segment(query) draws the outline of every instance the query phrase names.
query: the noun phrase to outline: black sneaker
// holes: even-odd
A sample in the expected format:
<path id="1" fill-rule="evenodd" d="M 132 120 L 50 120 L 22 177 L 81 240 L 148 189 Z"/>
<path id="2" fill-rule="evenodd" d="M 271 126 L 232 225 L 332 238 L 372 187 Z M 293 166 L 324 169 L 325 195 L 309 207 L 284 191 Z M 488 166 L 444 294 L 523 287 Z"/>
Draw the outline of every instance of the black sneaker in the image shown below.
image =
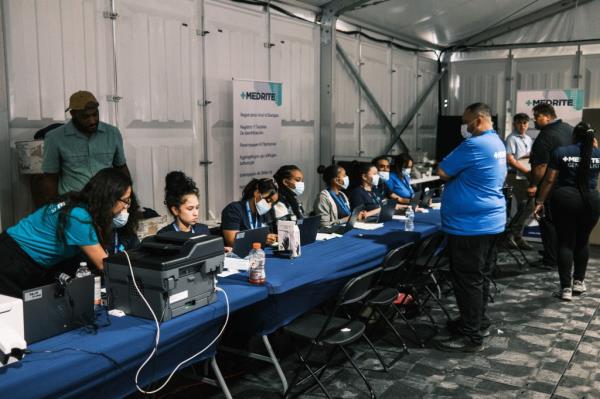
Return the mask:
<path id="1" fill-rule="evenodd" d="M 463 336 L 465 335 L 463 330 L 462 321 L 460 318 L 455 320 L 448 320 L 446 323 L 446 327 L 449 332 L 453 335 L 458 336 Z M 489 337 L 491 334 L 490 326 L 480 327 L 480 333 L 483 338 Z"/>
<path id="2" fill-rule="evenodd" d="M 482 343 L 477 343 L 466 337 L 462 336 L 457 336 L 449 339 L 443 340 L 434 341 L 435 347 L 440 350 L 446 352 L 458 352 L 473 353 L 482 351 L 484 347 Z"/>

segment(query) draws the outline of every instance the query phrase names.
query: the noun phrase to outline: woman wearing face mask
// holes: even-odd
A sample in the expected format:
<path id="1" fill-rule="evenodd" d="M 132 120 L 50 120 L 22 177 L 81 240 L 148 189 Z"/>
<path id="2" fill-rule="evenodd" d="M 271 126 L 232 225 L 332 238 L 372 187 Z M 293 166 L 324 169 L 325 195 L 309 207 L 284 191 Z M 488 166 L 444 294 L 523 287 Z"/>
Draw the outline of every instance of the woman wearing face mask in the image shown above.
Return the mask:
<path id="1" fill-rule="evenodd" d="M 401 204 L 409 204 L 411 199 L 414 195 L 414 191 L 411 186 L 410 175 L 413 164 L 413 161 L 409 154 L 405 153 L 396 156 L 394 163 L 394 171 L 390 172 L 389 179 L 386 184 L 390 191 L 396 195 L 397 195 L 396 201 Z"/>
<path id="2" fill-rule="evenodd" d="M 204 235 L 210 234 L 207 226 L 198 222 L 199 214 L 199 192 L 194 181 L 179 170 L 168 173 L 165 179 L 166 183 L 165 188 L 165 204 L 174 218 L 173 223 L 169 224 L 159 231 L 159 233 L 169 231 L 178 231 L 190 233 L 194 235 Z"/>
<path id="3" fill-rule="evenodd" d="M 243 191 L 241 201 L 232 202 L 223 209 L 221 217 L 222 222 L 221 226 L 226 246 L 232 247 L 237 232 L 267 226 L 266 216 L 272 208 L 273 203 L 278 202 L 278 187 L 276 182 L 271 178 L 254 179 L 247 184 Z M 277 241 L 277 234 L 269 234 L 267 238 L 267 246 Z"/>
<path id="4" fill-rule="evenodd" d="M 60 263 L 83 253 L 97 270 L 103 270 L 103 261 L 111 247 L 110 237 L 114 226 L 123 225 L 128 226 L 133 232 L 137 227 L 137 207 L 130 178 L 112 167 L 100 171 L 85 185 L 81 192 L 68 193 L 59 198 L 57 202 L 44 206 L 15 225 L 0 234 L 0 256 L 3 260 L 0 270 L 0 294 L 20 297 L 23 290 L 51 283 L 54 278 Z"/>
<path id="5" fill-rule="evenodd" d="M 323 175 L 323 179 L 327 187 L 325 190 L 321 191 L 314 204 L 313 209 L 314 214 L 320 216 L 320 227 L 329 226 L 333 224 L 346 222 L 351 214 L 351 210 L 349 201 L 347 197 L 342 191 L 348 188 L 349 184 L 349 179 L 344 168 L 336 165 L 331 165 L 326 167 L 322 166 L 318 167 L 318 173 Z M 358 219 L 364 219 L 364 212 L 362 212 Z"/>
<path id="6" fill-rule="evenodd" d="M 299 197 L 302 196 L 305 187 L 304 182 L 304 176 L 300 168 L 294 165 L 284 165 L 275 173 L 274 178 L 278 185 L 279 200 L 273 206 L 275 220 L 295 220 L 305 218 L 305 212 Z"/>
<path id="7" fill-rule="evenodd" d="M 377 169 L 374 165 L 366 163 L 362 163 L 356 166 L 356 174 L 357 186 L 351 191 L 349 196 L 352 209 L 357 207 L 363 205 L 365 210 L 365 217 L 376 215 L 380 213 L 382 202 L 382 198 L 379 197 L 375 191 L 375 187 L 378 186 L 380 178 Z"/>

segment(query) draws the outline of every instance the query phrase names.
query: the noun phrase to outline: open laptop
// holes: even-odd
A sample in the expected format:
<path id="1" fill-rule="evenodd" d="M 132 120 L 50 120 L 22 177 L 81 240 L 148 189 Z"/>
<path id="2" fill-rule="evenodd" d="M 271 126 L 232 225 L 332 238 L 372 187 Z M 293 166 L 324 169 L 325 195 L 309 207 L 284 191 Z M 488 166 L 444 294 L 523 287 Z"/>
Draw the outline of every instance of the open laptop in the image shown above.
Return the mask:
<path id="1" fill-rule="evenodd" d="M 233 252 L 241 258 L 245 258 L 248 255 L 252 248 L 252 244 L 255 242 L 259 242 L 262 248 L 264 248 L 269 231 L 269 227 L 262 227 L 260 228 L 242 231 L 239 231 L 236 235 L 235 240 L 233 244 Z"/>
<path id="2" fill-rule="evenodd" d="M 345 223 L 333 225 L 332 226 L 322 227 L 319 230 L 319 232 L 324 233 L 334 233 L 342 235 L 352 230 L 357 219 L 359 214 L 364 210 L 364 205 L 360 205 L 353 210 L 348 221 Z"/>
<path id="3" fill-rule="evenodd" d="M 298 219 L 297 223 L 300 233 L 300 241 L 301 245 L 305 245 L 313 243 L 316 239 L 317 234 L 319 230 L 320 216 L 312 216 L 302 219 Z"/>
<path id="4" fill-rule="evenodd" d="M 94 275 L 71 279 L 63 285 L 54 283 L 30 289 L 23 291 L 23 312 L 25 332 L 25 340 L 29 344 L 81 327 L 93 324 L 95 319 L 94 310 Z"/>
<path id="5" fill-rule="evenodd" d="M 382 206 L 379 214 L 368 217 L 364 222 L 371 223 L 382 223 L 393 219 L 393 215 L 395 214 L 396 202 L 394 201 L 386 201 Z"/>

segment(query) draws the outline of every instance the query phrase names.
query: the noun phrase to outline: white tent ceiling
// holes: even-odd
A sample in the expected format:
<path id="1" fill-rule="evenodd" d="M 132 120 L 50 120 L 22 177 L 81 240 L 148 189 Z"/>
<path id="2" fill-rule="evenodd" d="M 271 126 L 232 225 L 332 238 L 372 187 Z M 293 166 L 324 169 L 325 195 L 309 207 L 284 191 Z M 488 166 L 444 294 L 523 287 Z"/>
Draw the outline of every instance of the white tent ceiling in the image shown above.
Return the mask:
<path id="1" fill-rule="evenodd" d="M 482 32 L 486 32 L 501 26 L 512 32 L 511 22 L 526 22 L 531 19 L 532 25 L 536 25 L 536 18 L 549 9 L 562 8 L 558 16 L 548 18 L 543 21 L 552 21 L 553 26 L 547 29 L 553 33 L 546 32 L 534 38 L 530 28 L 528 34 L 518 37 L 507 35 L 509 39 L 533 41 L 537 39 L 544 41 L 545 36 L 551 36 L 553 40 L 600 39 L 600 22 L 593 18 L 598 12 L 587 12 L 588 7 L 598 10 L 599 0 L 456 0 L 372 0 L 360 8 L 344 13 L 342 18 L 346 17 L 361 25 L 374 27 L 383 32 L 389 32 L 398 38 L 403 38 L 416 43 L 430 43 L 438 47 L 447 47 L 456 45 Z M 301 2 L 318 7 L 325 5 L 328 0 L 301 0 Z M 584 17 L 588 26 L 575 23 L 575 17 Z"/>

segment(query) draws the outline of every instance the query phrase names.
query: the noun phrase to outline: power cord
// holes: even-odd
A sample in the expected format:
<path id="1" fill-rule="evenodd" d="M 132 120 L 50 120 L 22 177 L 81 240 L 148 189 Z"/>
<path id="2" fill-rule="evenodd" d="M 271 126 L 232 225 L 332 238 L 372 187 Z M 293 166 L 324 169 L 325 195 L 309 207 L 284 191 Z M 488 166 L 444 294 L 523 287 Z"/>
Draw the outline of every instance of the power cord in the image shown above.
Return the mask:
<path id="1" fill-rule="evenodd" d="M 180 367 L 203 353 L 215 343 L 222 335 L 228 323 L 230 311 L 228 297 L 226 292 L 215 284 L 215 290 L 220 291 L 224 294 L 226 305 L 226 317 L 223 326 L 217 336 L 204 348 L 200 351 L 179 363 L 171 372 L 165 382 L 159 387 L 150 391 L 146 391 L 139 386 L 139 375 L 146 365 L 156 353 L 160 340 L 160 324 L 152 308 L 149 304 L 139 288 L 136 281 L 131 261 L 127 251 L 123 251 L 126 257 L 130 271 L 133 283 L 139 295 L 140 296 L 152 315 L 156 325 L 156 332 L 154 348 L 152 350 L 150 354 L 138 369 L 135 375 L 135 382 L 137 390 L 143 394 L 154 394 L 162 390 L 170 381 L 174 374 L 178 371 Z"/>

